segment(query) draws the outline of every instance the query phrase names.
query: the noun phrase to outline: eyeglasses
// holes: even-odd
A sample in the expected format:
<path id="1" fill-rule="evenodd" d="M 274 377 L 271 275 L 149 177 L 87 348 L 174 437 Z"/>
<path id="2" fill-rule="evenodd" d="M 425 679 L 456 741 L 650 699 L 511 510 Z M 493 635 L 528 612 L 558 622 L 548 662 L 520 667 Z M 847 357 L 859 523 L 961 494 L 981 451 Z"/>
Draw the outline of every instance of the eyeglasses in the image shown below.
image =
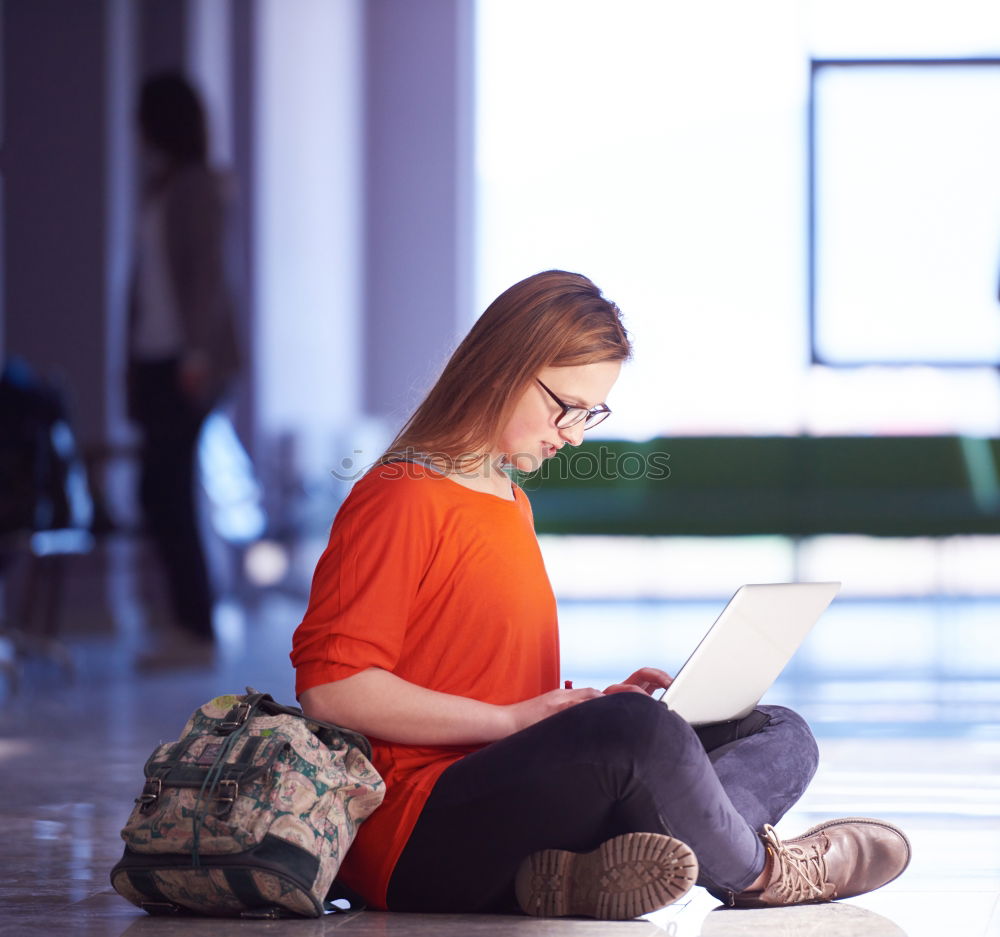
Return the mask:
<path id="1" fill-rule="evenodd" d="M 590 429 L 602 422 L 612 413 L 607 405 L 602 403 L 591 409 L 583 407 L 569 405 L 564 402 L 540 380 L 536 378 L 538 383 L 563 411 L 555 421 L 556 428 L 568 428 L 584 421 L 584 430 Z"/>

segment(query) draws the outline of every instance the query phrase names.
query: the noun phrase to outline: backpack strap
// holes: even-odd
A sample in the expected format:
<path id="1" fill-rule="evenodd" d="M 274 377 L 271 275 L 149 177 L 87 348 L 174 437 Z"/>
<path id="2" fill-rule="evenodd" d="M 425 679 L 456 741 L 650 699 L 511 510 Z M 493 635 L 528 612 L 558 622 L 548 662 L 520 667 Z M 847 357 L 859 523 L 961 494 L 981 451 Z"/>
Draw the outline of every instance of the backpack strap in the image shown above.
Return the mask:
<path id="1" fill-rule="evenodd" d="M 213 763 L 206 773 L 192 812 L 192 866 L 196 868 L 200 867 L 200 837 L 206 814 L 208 803 L 219 799 L 218 790 L 224 774 L 227 761 L 238 740 L 245 735 L 250 723 L 250 719 L 259 704 L 263 694 L 254 694 L 234 706 L 217 730 L 226 736 L 225 740 L 220 746 Z M 223 799 L 231 807 L 235 800 L 236 794 L 234 790 L 223 795 Z"/>
<path id="2" fill-rule="evenodd" d="M 152 872 L 144 869 L 131 869 L 126 872 L 126 876 L 129 882 L 143 897 L 141 908 L 151 915 L 189 914 L 186 909 L 172 901 L 163 894 L 156 882 Z"/>

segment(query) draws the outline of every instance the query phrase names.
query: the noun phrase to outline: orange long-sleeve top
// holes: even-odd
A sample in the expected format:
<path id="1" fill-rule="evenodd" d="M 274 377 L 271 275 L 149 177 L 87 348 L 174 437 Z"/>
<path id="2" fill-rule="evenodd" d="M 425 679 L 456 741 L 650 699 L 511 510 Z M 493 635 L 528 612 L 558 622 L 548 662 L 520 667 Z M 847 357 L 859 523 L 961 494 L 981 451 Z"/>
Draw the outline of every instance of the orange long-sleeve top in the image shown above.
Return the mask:
<path id="1" fill-rule="evenodd" d="M 559 686 L 559 658 L 556 604 L 537 543 L 529 501 L 516 485 L 513 502 L 469 489 L 415 462 L 378 466 L 358 481 L 336 515 L 326 550 L 317 564 L 305 617 L 294 634 L 292 654 L 297 694 L 375 666 L 428 689 L 502 705 L 534 697 Z M 341 868 L 340 878 L 375 907 L 386 908 L 386 891 L 393 870 L 436 780 L 448 766 L 481 746 L 414 746 L 372 738 L 373 762 L 387 784 L 384 802 L 364 823 Z"/>

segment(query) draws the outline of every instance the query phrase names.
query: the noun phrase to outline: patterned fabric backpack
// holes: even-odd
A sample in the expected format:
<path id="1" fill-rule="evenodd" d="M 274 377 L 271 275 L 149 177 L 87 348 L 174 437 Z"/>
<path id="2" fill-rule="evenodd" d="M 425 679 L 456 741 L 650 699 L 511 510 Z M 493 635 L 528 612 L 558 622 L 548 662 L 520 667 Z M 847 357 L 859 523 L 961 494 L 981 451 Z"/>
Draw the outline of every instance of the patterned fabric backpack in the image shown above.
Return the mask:
<path id="1" fill-rule="evenodd" d="M 111 871 L 111 884 L 123 897 L 152 914 L 184 912 L 210 915 L 251 917 L 318 916 L 331 909 L 325 902 L 339 867 L 363 820 L 377 808 L 385 795 L 384 782 L 370 763 L 371 748 L 365 737 L 340 727 L 304 717 L 300 709 L 277 704 L 271 696 L 247 689 L 247 695 L 222 695 L 201 706 L 189 719 L 179 740 L 159 745 L 145 764 L 145 785 L 121 834 L 126 845 L 123 857 Z"/>

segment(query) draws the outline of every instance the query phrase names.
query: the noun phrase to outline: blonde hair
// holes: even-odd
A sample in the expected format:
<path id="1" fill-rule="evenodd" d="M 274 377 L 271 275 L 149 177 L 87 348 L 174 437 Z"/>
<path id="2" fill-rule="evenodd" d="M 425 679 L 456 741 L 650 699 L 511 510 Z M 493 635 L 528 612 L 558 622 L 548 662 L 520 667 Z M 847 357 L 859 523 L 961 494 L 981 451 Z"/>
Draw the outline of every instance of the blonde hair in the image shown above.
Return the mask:
<path id="1" fill-rule="evenodd" d="M 421 456 L 443 471 L 473 468 L 482 462 L 506 425 L 520 397 L 542 369 L 630 359 L 632 348 L 617 305 L 603 297 L 600 290 L 586 277 L 556 269 L 532 275 L 512 286 L 493 301 L 452 355 L 439 378 L 377 463 Z"/>

